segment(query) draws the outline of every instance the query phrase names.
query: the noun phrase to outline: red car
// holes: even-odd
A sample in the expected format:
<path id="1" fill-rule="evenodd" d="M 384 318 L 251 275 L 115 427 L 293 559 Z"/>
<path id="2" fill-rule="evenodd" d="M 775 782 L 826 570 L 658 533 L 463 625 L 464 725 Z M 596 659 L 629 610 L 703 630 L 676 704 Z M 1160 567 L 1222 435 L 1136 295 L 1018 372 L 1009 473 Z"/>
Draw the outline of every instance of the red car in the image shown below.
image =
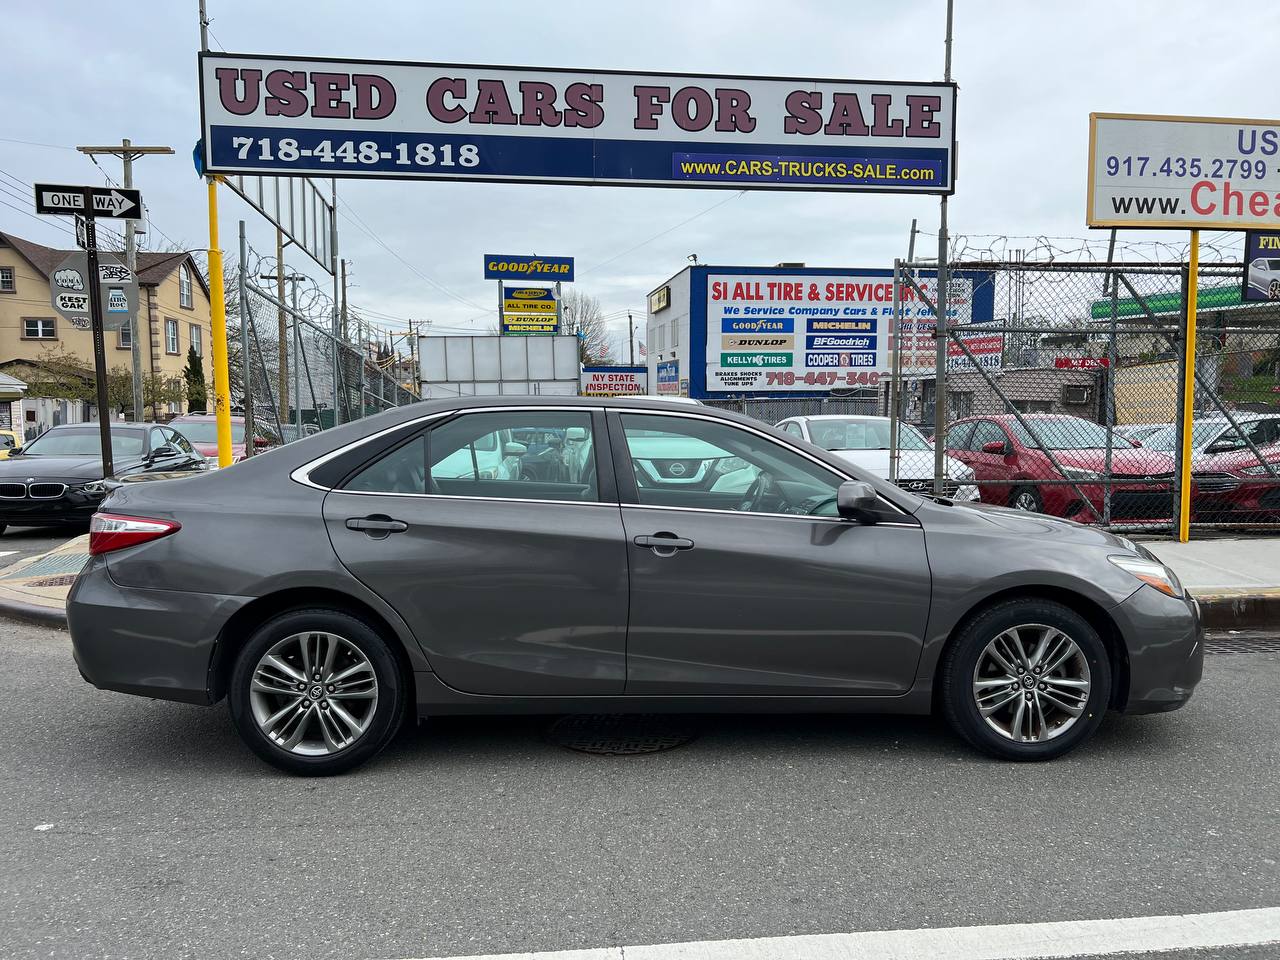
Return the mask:
<path id="1" fill-rule="evenodd" d="M 1099 523 L 1103 516 L 1104 486 L 1098 482 L 1106 469 L 1106 429 L 1094 422 L 1067 415 L 1027 414 L 1022 417 L 1032 427 L 1034 439 L 1013 415 L 970 418 L 956 422 L 946 435 L 947 454 L 974 469 L 982 501 L 1066 518 L 1083 523 Z M 1140 448 L 1118 435 L 1113 435 L 1111 515 L 1112 524 L 1147 524 L 1167 522 L 1173 513 L 1172 486 L 1175 462 L 1168 454 Z M 1044 450 L 1046 446 L 1063 469 L 1060 473 Z"/>
<path id="2" fill-rule="evenodd" d="M 217 430 L 216 416 L 209 414 L 186 414 L 174 418 L 169 425 L 184 435 L 187 439 L 205 459 L 209 469 L 216 469 L 218 465 Z M 246 448 L 245 437 L 245 422 L 242 416 L 231 416 L 232 447 L 232 462 L 238 462 L 244 458 Z M 255 441 L 255 447 L 267 446 L 269 442 L 259 436 Z"/>
<path id="3" fill-rule="evenodd" d="M 1280 519 L 1280 443 L 1273 443 L 1258 448 L 1263 459 L 1259 460 L 1248 447 L 1218 454 L 1195 462 L 1193 473 L 1195 492 L 1193 503 L 1196 520 L 1228 522 L 1234 520 L 1254 521 Z"/>

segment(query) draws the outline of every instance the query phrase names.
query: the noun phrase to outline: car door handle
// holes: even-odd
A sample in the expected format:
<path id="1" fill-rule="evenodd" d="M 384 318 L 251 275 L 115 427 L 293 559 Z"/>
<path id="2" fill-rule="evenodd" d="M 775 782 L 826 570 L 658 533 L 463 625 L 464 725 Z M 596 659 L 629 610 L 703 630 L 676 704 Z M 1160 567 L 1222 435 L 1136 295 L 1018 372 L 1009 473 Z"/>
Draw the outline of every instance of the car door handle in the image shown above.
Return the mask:
<path id="1" fill-rule="evenodd" d="M 655 555 L 661 557 L 672 557 L 679 551 L 692 549 L 695 545 L 692 540 L 680 537 L 668 532 L 660 532 L 652 536 L 636 536 L 632 541 L 638 546 L 650 548 Z"/>
<path id="2" fill-rule="evenodd" d="M 371 535 L 381 534 L 385 536 L 391 533 L 404 532 L 408 530 L 408 523 L 386 517 L 373 516 L 362 518 L 350 518 L 346 520 L 346 527 L 352 530 L 363 531 Z"/>

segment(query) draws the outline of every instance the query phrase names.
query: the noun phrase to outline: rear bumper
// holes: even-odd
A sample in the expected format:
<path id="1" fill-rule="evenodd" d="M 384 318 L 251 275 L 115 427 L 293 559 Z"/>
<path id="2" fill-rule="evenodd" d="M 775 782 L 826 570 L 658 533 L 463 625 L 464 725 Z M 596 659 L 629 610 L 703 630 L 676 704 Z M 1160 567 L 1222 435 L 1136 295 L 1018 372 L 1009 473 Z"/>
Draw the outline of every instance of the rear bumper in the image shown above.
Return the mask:
<path id="1" fill-rule="evenodd" d="M 1127 701 L 1122 708 L 1126 713 L 1153 713 L 1178 709 L 1189 700 L 1202 675 L 1204 651 L 1203 627 L 1198 604 L 1190 597 L 1174 599 L 1145 584 L 1129 598 L 1111 611 L 1124 639 L 1128 657 L 1129 685 Z"/>
<path id="2" fill-rule="evenodd" d="M 97 688 L 162 699 L 199 704 L 212 703 L 209 681 L 210 664 L 216 641 L 227 620 L 251 598 L 119 586 L 110 578 L 104 558 L 94 557 L 79 575 L 67 600 L 67 618 L 75 661 L 83 677 Z"/>

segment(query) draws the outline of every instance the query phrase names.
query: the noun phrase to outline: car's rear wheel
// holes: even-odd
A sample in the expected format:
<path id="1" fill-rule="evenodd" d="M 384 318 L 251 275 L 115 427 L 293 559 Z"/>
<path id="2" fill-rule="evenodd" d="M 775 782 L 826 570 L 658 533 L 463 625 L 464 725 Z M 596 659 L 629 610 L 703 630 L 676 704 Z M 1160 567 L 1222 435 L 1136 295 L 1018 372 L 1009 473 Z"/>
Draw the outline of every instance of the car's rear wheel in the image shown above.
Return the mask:
<path id="1" fill-rule="evenodd" d="M 404 713 L 405 685 L 392 650 L 376 629 L 351 614 L 335 610 L 310 609 L 285 612 L 262 625 L 249 639 L 236 660 L 229 688 L 230 713 L 241 737 L 260 757 L 278 768 L 301 775 L 323 776 L 345 772 L 375 756 L 395 735 Z"/>
<path id="2" fill-rule="evenodd" d="M 1094 733 L 1104 714 L 1111 694 L 1111 670 L 1107 649 L 1094 627 L 1068 607 L 1052 601 L 1028 598 L 1005 601 L 985 610 L 963 627 L 944 655 L 939 674 L 939 693 L 943 711 L 950 725 L 972 746 L 996 757 L 1013 760 L 1047 760 L 1070 751 Z"/>
<path id="3" fill-rule="evenodd" d="M 1037 491 L 1033 487 L 1016 487 L 1010 497 L 1010 504 L 1013 508 L 1029 512 L 1042 512 L 1042 501 Z"/>

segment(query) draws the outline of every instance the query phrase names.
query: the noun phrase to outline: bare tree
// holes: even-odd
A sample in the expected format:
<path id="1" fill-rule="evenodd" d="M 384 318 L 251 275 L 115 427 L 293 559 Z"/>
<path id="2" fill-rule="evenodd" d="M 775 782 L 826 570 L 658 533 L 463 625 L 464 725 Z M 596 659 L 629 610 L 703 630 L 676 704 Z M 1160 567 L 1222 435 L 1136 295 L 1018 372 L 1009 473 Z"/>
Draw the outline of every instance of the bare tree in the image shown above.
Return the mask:
<path id="1" fill-rule="evenodd" d="M 563 295 L 561 303 L 562 316 L 561 333 L 575 335 L 579 338 L 580 359 L 585 364 L 599 364 L 611 360 L 611 350 L 607 329 L 598 298 L 572 287 Z"/>

